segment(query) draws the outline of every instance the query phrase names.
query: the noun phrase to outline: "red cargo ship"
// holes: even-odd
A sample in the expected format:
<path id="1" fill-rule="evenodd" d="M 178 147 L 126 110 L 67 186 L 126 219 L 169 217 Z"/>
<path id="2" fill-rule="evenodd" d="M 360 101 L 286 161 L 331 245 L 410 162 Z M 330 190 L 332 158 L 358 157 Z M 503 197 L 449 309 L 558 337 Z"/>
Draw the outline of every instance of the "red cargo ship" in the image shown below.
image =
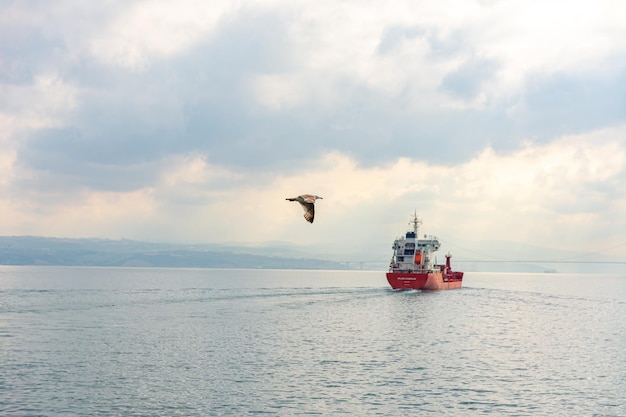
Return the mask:
<path id="1" fill-rule="evenodd" d="M 452 270 L 450 264 L 451 255 L 447 253 L 445 265 L 437 265 L 433 259 L 433 253 L 439 249 L 440 244 L 436 236 L 425 235 L 421 240 L 418 235 L 419 225 L 422 223 L 415 212 L 410 222 L 413 226 L 413 231 L 408 231 L 405 236 L 395 240 L 393 246 L 393 253 L 389 271 L 386 275 L 388 281 L 392 288 L 400 290 L 408 289 L 419 290 L 440 290 L 461 288 L 464 273 Z"/>

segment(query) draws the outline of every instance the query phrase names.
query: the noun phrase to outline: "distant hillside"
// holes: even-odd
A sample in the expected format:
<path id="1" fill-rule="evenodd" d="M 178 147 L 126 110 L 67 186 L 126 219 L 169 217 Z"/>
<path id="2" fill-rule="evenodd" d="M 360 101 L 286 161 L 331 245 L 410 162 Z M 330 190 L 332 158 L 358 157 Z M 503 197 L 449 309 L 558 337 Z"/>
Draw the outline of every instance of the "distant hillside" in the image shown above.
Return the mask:
<path id="1" fill-rule="evenodd" d="M 183 245 L 151 243 L 128 240 L 86 239 L 51 238 L 27 236 L 0 237 L 0 265 L 44 265 L 89 266 L 162 267 L 212 268 L 255 268 L 278 269 L 350 269 L 344 264 L 339 262 L 303 257 L 291 257 L 267 256 L 238 252 L 232 250 L 206 249 L 201 245 Z"/>
<path id="2" fill-rule="evenodd" d="M 329 244 L 322 246 L 305 246 L 282 242 L 272 242 L 208 244 L 179 244 L 153 243 L 122 239 L 116 240 L 89 238 L 75 239 L 26 236 L 0 237 L 0 265 L 126 266 L 149 267 L 230 268 L 303 269 L 336 270 L 349 269 L 386 270 L 391 252 L 386 244 L 376 243 L 362 251 L 349 252 L 354 248 Z M 453 253 L 452 264 L 455 269 L 470 272 L 549 272 L 626 274 L 626 263 L 598 253 L 587 253 L 553 249 L 512 242 L 490 241 L 456 243 L 456 245 L 446 242 L 439 253 L 439 261 L 448 250 Z"/>

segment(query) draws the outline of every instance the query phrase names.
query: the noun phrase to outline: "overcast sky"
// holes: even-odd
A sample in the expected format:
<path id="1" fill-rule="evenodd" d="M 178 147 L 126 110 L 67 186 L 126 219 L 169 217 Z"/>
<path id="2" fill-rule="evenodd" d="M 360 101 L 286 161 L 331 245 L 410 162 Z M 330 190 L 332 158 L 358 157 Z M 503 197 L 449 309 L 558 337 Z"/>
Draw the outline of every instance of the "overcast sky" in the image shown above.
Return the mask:
<path id="1" fill-rule="evenodd" d="M 3 1 L 0 9 L 0 235 L 121 238 L 164 242 L 291 241 L 303 244 L 346 244 L 358 247 L 374 242 L 388 250 L 394 238 L 404 232 L 415 209 L 424 221 L 422 229 L 447 241 L 502 240 L 602 253 L 620 260 L 626 259 L 626 3 L 620 0 L 556 1 L 545 0 L 329 1 L 262 0 L 258 1 Z M 299 205 L 284 200 L 302 193 L 320 194 L 314 225 L 306 223 Z"/>

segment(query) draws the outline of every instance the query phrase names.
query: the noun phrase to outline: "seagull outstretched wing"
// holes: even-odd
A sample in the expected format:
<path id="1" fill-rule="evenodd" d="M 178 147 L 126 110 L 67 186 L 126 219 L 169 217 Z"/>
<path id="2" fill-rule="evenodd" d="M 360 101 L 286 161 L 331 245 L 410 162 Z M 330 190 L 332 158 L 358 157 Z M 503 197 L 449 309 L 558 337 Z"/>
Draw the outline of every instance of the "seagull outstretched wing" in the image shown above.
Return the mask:
<path id="1" fill-rule="evenodd" d="M 304 217 L 309 223 L 313 223 L 315 214 L 315 208 L 314 204 L 317 199 L 322 199 L 322 197 L 316 195 L 308 194 L 304 194 L 297 197 L 292 198 L 288 198 L 285 200 L 292 201 L 298 201 L 304 210 Z"/>

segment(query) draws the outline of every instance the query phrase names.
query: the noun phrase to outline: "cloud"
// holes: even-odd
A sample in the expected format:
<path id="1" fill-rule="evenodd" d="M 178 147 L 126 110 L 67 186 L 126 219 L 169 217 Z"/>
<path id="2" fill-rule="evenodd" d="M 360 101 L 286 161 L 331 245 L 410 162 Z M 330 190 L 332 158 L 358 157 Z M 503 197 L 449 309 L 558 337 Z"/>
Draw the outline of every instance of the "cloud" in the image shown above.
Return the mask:
<path id="1" fill-rule="evenodd" d="M 445 91 L 450 93 L 454 96 L 463 100 L 473 100 L 482 90 L 483 84 L 493 78 L 497 68 L 496 64 L 487 60 L 472 57 L 472 58 L 465 62 L 456 70 L 448 74 L 442 81 L 441 88 Z"/>
<path id="2" fill-rule="evenodd" d="M 622 243 L 626 225 L 621 215 L 626 207 L 626 144 L 623 140 L 626 127 L 583 135 L 565 136 L 550 144 L 526 143 L 521 150 L 501 152 L 488 148 L 466 163 L 452 166 L 403 158 L 378 166 L 362 166 L 344 153 L 331 152 L 315 160 L 311 166 L 298 172 L 279 176 L 259 173 L 256 178 L 209 163 L 203 155 L 183 155 L 163 161 L 161 174 L 153 185 L 136 191 L 108 191 L 86 190 L 75 194 L 71 202 L 53 198 L 54 192 L 36 198 L 48 200 L 46 211 L 37 213 L 37 222 L 29 227 L 49 234 L 66 236 L 71 229 L 80 237 L 88 230 L 102 237 L 147 238 L 158 241 L 236 241 L 293 240 L 297 234 L 299 244 L 325 244 L 370 250 L 400 233 L 408 215 L 416 208 L 428 226 L 423 232 L 435 232 L 447 241 L 503 239 L 576 250 L 603 248 Z M 325 198 L 319 202 L 316 222 L 313 227 L 303 220 L 300 208 L 286 203 L 284 198 L 311 191 Z M 23 197 L 10 207 L 3 206 L 4 213 L 16 219 L 28 219 L 39 209 Z"/>
<path id="3" fill-rule="evenodd" d="M 0 128 L 5 133 L 4 140 L 48 128 L 54 128 L 65 125 L 67 119 L 72 111 L 76 109 L 79 90 L 74 86 L 65 82 L 54 74 L 42 74 L 34 79 L 32 85 L 18 84 L 10 84 L 0 85 L 0 92 L 2 96 L 0 107 L 3 122 Z"/>
<path id="4" fill-rule="evenodd" d="M 136 72 L 141 72 L 151 65 L 154 61 L 166 59 L 179 53 L 212 35 L 221 20 L 238 8 L 237 2 L 214 2 L 210 4 L 191 0 L 183 0 L 176 4 L 160 1 L 144 1 L 132 3 L 112 19 L 105 23 L 104 27 L 89 41 L 88 48 L 93 57 L 107 65 L 120 67 Z"/>
<path id="5" fill-rule="evenodd" d="M 418 27 L 406 27 L 392 26 L 384 29 L 377 47 L 377 53 L 384 55 L 388 55 L 401 46 L 404 42 L 411 42 L 425 35 L 425 30 Z"/>
<path id="6" fill-rule="evenodd" d="M 622 228 L 620 218 L 623 171 L 617 169 L 624 151 L 626 48 L 623 17 L 610 1 L 574 2 L 564 9 L 559 2 L 411 2 L 382 7 L 354 2 L 287 3 L 275 0 L 252 4 L 244 2 L 110 2 L 101 5 L 70 2 L 11 2 L 0 7 L 0 166 L 4 198 L 0 202 L 5 218 L 16 219 L 0 233 L 125 236 L 166 240 L 293 239 L 293 227 L 302 228 L 297 208 L 281 203 L 289 195 L 312 191 L 324 197 L 325 222 L 316 223 L 311 239 L 320 241 L 343 227 L 347 236 L 362 233 L 362 224 L 375 223 L 372 240 L 385 239 L 398 228 L 394 215 L 402 217 L 417 201 L 437 224 L 458 216 L 459 209 L 474 227 L 450 229 L 493 236 L 503 233 L 532 241 L 519 219 L 544 225 L 546 241 L 554 241 L 560 233 L 569 234 L 575 224 L 587 236 Z M 70 212 L 77 222 L 64 218 Z"/>
<path id="7" fill-rule="evenodd" d="M 602 126 L 609 126 L 622 123 L 626 114 L 626 67 L 615 71 L 604 72 L 597 74 L 566 74 L 558 73 L 530 78 L 528 84 L 528 90 L 521 104 L 525 106 L 517 120 L 525 122 L 529 135 L 540 136 L 546 139 L 565 131 L 574 132 L 581 132 L 594 130 Z"/>

